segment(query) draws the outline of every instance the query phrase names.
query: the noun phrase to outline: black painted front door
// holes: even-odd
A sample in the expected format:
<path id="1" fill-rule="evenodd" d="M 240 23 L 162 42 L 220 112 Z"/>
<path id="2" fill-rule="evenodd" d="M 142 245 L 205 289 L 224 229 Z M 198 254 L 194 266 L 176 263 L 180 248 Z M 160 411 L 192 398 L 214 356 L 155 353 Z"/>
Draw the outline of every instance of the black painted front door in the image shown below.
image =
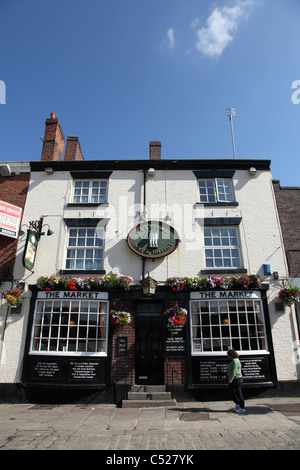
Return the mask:
<path id="1" fill-rule="evenodd" d="M 144 304 L 138 304 L 136 312 L 136 326 L 135 371 L 136 369 L 135 380 L 136 384 L 144 384 L 155 385 L 164 383 L 164 367 L 163 344 L 163 333 L 162 310 L 161 304 L 153 303 L 146 303 Z"/>

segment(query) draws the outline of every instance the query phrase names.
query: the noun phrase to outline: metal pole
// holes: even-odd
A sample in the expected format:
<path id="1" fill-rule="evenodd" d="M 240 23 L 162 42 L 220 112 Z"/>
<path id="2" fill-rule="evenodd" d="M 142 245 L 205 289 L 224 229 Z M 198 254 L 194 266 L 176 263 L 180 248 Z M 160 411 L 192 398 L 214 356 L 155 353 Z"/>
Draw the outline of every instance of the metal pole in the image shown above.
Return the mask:
<path id="1" fill-rule="evenodd" d="M 232 117 L 235 116 L 235 109 L 231 108 L 229 109 L 227 109 L 227 114 L 229 117 L 229 118 L 231 125 L 232 144 L 233 146 L 233 156 L 234 160 L 236 158 L 235 145 L 234 136 L 233 125 L 233 121 Z"/>

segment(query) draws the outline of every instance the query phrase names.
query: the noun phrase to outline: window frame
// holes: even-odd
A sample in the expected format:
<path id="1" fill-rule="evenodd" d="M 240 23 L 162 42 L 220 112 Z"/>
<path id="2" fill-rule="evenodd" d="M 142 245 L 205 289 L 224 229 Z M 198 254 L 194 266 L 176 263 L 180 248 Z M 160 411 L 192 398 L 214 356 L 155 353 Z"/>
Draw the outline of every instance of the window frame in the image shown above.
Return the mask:
<path id="1" fill-rule="evenodd" d="M 87 178 L 80 179 L 74 179 L 73 182 L 72 196 L 72 200 L 71 205 L 93 205 L 108 204 L 108 179 L 104 178 L 97 178 L 93 179 Z M 81 187 L 81 191 L 79 195 L 75 195 L 76 187 L 77 183 L 81 183 L 81 185 L 86 184 L 88 188 L 87 196 L 83 196 L 82 191 L 82 185 Z M 93 193 L 92 195 L 93 189 L 93 183 L 99 183 L 98 201 L 92 201 Z M 105 183 L 106 187 L 105 188 L 105 200 L 101 201 L 99 200 L 101 196 L 101 183 Z M 89 199 L 86 201 L 82 201 L 81 198 L 86 197 Z M 80 198 L 80 200 L 76 202 L 75 198 Z"/>
<path id="2" fill-rule="evenodd" d="M 231 178 L 214 177 L 208 178 L 198 178 L 198 187 L 199 193 L 200 203 L 207 205 L 212 204 L 222 205 L 223 204 L 235 204 L 235 200 L 233 186 Z M 225 200 L 221 199 L 220 188 L 222 186 L 225 188 L 225 182 L 229 182 L 230 192 L 230 201 L 226 196 L 225 190 L 224 192 Z M 204 187 L 206 191 L 203 195 L 207 200 L 201 200 L 200 186 L 200 182 L 205 183 Z M 214 200 L 209 200 L 209 194 L 208 189 L 213 189 Z M 208 188 L 207 183 L 211 183 L 212 181 L 213 187 Z M 218 180 L 222 182 L 222 185 L 218 184 Z"/>
<path id="3" fill-rule="evenodd" d="M 48 298 L 49 293 L 39 292 L 36 300 L 31 331 L 29 355 L 62 356 L 107 357 L 108 351 L 109 307 L 107 294 L 97 293 L 97 298 L 63 298 L 64 294 L 70 297 L 71 292 L 58 291 L 60 292 L 50 292 L 56 296 Z M 80 292 L 81 296 L 94 296 L 89 292 Z M 95 345 L 95 350 L 88 351 L 88 346 Z M 80 349 L 85 343 L 85 351 Z M 98 345 L 102 346 L 97 350 Z M 92 311 L 97 307 L 97 311 Z M 71 348 L 75 345 L 75 349 Z M 46 346 L 46 350 L 42 348 Z"/>
<path id="4" fill-rule="evenodd" d="M 208 225 L 205 225 L 203 235 L 204 251 L 205 269 L 214 270 L 235 270 L 237 271 L 243 269 L 243 264 L 241 246 L 239 231 L 239 227 L 235 225 L 216 225 L 212 226 Z M 206 239 L 208 239 L 208 236 L 206 236 L 206 231 L 212 231 L 210 236 L 212 244 L 210 245 L 206 245 Z M 233 266 L 234 259 L 238 259 L 233 253 L 233 251 L 238 251 L 239 266 Z M 237 245 L 231 244 L 229 240 L 234 237 L 237 241 Z M 220 238 L 220 243 L 218 246 L 214 244 L 213 240 Z M 221 230 L 225 230 L 228 232 L 228 236 L 222 236 Z M 214 251 L 218 251 L 216 250 L 221 251 L 221 256 L 215 256 Z M 213 262 L 213 266 L 208 266 L 208 259 L 212 259 Z M 235 236 L 230 236 L 229 231 L 234 229 L 235 233 Z M 219 259 L 222 261 L 221 265 L 217 266 L 215 261 Z M 207 256 L 207 251 L 210 250 L 213 252 L 213 256 Z M 222 239 L 228 239 L 228 244 L 222 244 Z M 213 231 L 219 231 L 219 235 L 214 237 Z M 225 266 L 225 260 L 230 260 L 230 265 Z M 225 257 L 225 250 L 229 250 L 230 254 Z"/>
<path id="5" fill-rule="evenodd" d="M 103 238 L 101 239 L 96 235 L 98 228 L 94 226 L 84 226 L 86 225 L 79 226 L 68 226 L 67 229 L 66 243 L 65 256 L 65 267 L 63 272 L 68 272 L 72 273 L 77 272 L 95 272 L 103 271 L 104 267 L 104 259 L 105 239 L 104 226 L 100 228 L 103 232 Z M 79 250 L 84 250 L 83 257 L 79 258 L 82 262 L 82 267 L 75 266 L 78 259 L 76 255 Z M 94 266 L 90 267 L 86 267 L 85 264 L 87 260 L 91 260 L 93 266 L 96 260 L 100 261 L 101 265 L 96 268 Z M 102 251 L 102 258 L 95 258 L 95 254 L 96 250 Z M 92 257 L 86 258 L 87 250 L 92 250 L 93 252 Z M 68 255 L 68 251 L 75 250 L 75 254 L 74 258 Z M 86 232 L 84 237 L 82 236 L 78 236 L 80 230 L 84 230 Z M 94 237 L 88 237 L 88 231 L 94 231 Z M 71 236 L 71 230 L 77 231 L 77 235 L 72 237 Z M 94 239 L 94 245 L 88 245 L 88 240 Z M 75 245 L 71 245 L 70 242 L 71 239 L 77 240 Z M 84 245 L 77 244 L 79 240 L 85 240 Z M 74 262 L 73 266 L 68 266 L 68 260 Z M 96 243 L 97 240 L 102 240 L 102 244 L 98 245 Z"/>
<path id="6" fill-rule="evenodd" d="M 251 355 L 270 354 L 268 345 L 266 325 L 262 299 L 259 291 L 254 291 L 249 298 L 243 298 L 236 296 L 236 298 L 225 298 L 217 297 L 217 292 L 209 292 L 194 293 L 190 301 L 190 330 L 191 352 L 191 356 L 225 356 L 228 349 L 234 348 L 241 354 Z M 209 297 L 212 294 L 218 298 Z M 223 321 L 228 319 L 228 323 Z M 248 349 L 244 346 L 248 344 Z M 208 345 L 211 347 L 203 348 Z M 257 348 L 254 347 L 255 343 Z"/>

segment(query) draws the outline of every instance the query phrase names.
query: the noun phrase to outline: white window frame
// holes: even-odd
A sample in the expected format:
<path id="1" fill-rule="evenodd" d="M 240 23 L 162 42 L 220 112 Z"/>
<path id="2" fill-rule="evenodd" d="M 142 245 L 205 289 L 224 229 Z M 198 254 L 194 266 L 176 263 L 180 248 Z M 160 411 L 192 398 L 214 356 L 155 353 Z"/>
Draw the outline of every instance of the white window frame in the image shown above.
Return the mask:
<path id="1" fill-rule="evenodd" d="M 191 293 L 190 309 L 191 352 L 192 356 L 222 356 L 226 355 L 227 350 L 233 348 L 242 354 L 252 355 L 263 354 L 269 354 L 264 316 L 263 305 L 259 291 L 254 291 L 249 298 L 240 298 L 238 291 L 232 291 L 237 296 L 229 299 L 227 290 L 226 294 L 227 298 L 220 298 L 220 292 L 207 291 L 207 292 L 195 293 Z"/>
<path id="2" fill-rule="evenodd" d="M 234 202 L 234 196 L 233 191 L 232 180 L 228 178 L 199 178 L 198 181 L 199 194 L 200 198 L 200 202 L 204 204 L 223 203 L 230 203 Z M 213 189 L 213 200 L 209 200 L 209 194 L 208 189 Z M 208 188 L 207 183 L 212 183 L 213 188 Z M 226 193 L 226 187 L 230 187 L 230 192 Z M 200 188 L 200 183 L 204 183 L 204 187 Z M 200 189 L 205 190 L 201 196 Z M 220 187 L 224 189 L 224 191 L 220 191 Z"/>
<path id="3" fill-rule="evenodd" d="M 108 189 L 108 179 L 97 179 L 93 180 L 89 179 L 75 179 L 73 183 L 73 191 L 72 204 L 102 204 L 107 203 Z"/>
<path id="4" fill-rule="evenodd" d="M 238 269 L 242 268 L 242 258 L 238 226 L 225 225 L 223 226 L 204 226 L 204 250 L 205 264 L 207 269 Z M 208 265 L 208 260 L 212 260 L 214 266 Z M 208 251 L 212 251 L 212 256 L 208 256 Z M 233 260 L 239 259 L 239 265 Z M 211 244 L 206 244 L 209 239 L 211 240 Z M 210 238 L 207 233 L 208 231 L 211 231 Z M 234 255 L 238 252 L 238 258 Z M 234 234 L 229 232 L 231 231 L 236 233 Z M 220 240 L 220 244 L 216 243 Z M 227 236 L 225 233 L 227 230 Z"/>
<path id="5" fill-rule="evenodd" d="M 66 251 L 65 270 L 76 271 L 95 271 L 103 269 L 104 259 L 104 228 L 101 230 L 95 227 L 81 226 L 69 226 L 67 233 Z M 102 257 L 97 258 L 95 255 L 97 250 L 102 252 Z M 94 264 L 98 261 L 101 264 L 96 268 Z M 74 256 L 71 256 L 71 251 L 74 251 Z M 82 266 L 79 266 L 79 261 L 82 261 Z M 92 266 L 88 267 L 88 262 L 90 262 Z M 101 234 L 103 238 L 99 238 Z"/>
<path id="6" fill-rule="evenodd" d="M 74 293 L 67 291 L 39 292 L 36 302 L 31 335 L 30 350 L 29 354 L 36 355 L 75 356 L 107 356 L 108 342 L 109 310 L 109 305 L 107 293 L 78 292 L 76 298 L 68 298 Z"/>

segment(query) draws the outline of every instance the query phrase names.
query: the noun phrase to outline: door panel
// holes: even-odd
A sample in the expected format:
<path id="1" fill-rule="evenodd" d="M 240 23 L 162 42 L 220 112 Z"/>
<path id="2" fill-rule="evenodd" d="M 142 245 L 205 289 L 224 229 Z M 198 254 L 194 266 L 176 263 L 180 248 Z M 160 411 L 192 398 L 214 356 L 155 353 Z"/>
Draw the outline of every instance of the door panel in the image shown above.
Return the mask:
<path id="1" fill-rule="evenodd" d="M 136 324 L 136 376 L 135 380 L 136 384 L 163 384 L 164 380 L 163 365 L 164 365 L 163 348 L 163 330 L 161 310 L 161 305 L 156 305 L 156 311 L 153 311 L 153 308 L 149 308 L 150 312 L 148 314 L 144 304 L 141 312 L 137 307 Z"/>

